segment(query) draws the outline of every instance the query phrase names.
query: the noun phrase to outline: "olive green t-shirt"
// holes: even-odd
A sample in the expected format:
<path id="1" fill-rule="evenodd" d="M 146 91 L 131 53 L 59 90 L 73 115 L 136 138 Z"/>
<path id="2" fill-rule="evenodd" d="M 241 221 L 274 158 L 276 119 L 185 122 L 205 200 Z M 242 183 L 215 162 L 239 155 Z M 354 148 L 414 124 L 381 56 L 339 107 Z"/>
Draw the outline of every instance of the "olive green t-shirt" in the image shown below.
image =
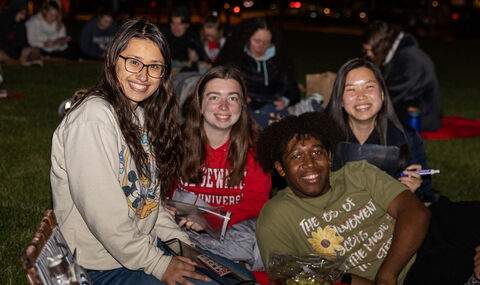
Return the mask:
<path id="1" fill-rule="evenodd" d="M 298 255 L 317 254 L 338 254 L 345 257 L 345 269 L 349 272 L 373 280 L 390 247 L 395 224 L 395 220 L 386 212 L 391 201 L 407 188 L 399 182 L 366 161 L 349 162 L 338 171 L 331 173 L 330 178 L 331 189 L 326 193 L 318 197 L 308 198 L 299 197 L 289 188 L 281 191 L 264 206 L 257 221 L 257 239 L 264 264 L 268 266 L 269 258 L 271 253 L 277 253 Z M 399 280 L 403 280 L 414 259 L 413 257 L 399 276 Z"/>

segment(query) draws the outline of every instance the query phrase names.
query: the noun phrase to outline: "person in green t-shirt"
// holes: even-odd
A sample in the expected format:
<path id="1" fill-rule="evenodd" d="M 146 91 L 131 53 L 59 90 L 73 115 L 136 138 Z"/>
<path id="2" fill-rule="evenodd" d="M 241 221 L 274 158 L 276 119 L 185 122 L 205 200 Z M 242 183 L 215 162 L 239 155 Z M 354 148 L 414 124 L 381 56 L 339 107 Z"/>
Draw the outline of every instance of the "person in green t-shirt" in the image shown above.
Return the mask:
<path id="1" fill-rule="evenodd" d="M 264 264 L 268 266 L 272 253 L 290 254 L 299 256 L 311 254 L 345 257 L 344 269 L 351 275 L 351 284 L 416 284 L 411 278 L 429 272 L 424 267 L 437 266 L 435 262 L 430 264 L 423 257 L 427 255 L 430 248 L 421 245 L 428 231 L 430 211 L 402 184 L 366 161 L 350 162 L 337 171 L 331 172 L 331 156 L 340 138 L 338 129 L 335 124 L 327 115 L 308 113 L 298 117 L 290 116 L 266 128 L 261 134 L 257 148 L 257 158 L 266 172 L 276 170 L 288 183 L 288 187 L 270 200 L 263 208 L 257 222 L 257 239 Z M 456 276 L 463 281 L 449 284 L 462 284 L 470 277 Z M 446 280 L 452 280 L 447 271 L 437 273 L 445 276 Z M 422 257 L 422 262 L 415 262 L 416 254 Z"/>

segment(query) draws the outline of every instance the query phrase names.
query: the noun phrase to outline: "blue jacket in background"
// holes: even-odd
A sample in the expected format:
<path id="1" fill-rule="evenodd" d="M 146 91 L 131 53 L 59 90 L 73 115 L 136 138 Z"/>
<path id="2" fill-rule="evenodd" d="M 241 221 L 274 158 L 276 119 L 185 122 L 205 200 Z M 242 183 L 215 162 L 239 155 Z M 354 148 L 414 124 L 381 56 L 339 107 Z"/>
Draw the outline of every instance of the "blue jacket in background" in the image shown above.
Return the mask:
<path id="1" fill-rule="evenodd" d="M 118 28 L 114 21 L 111 26 L 105 30 L 101 30 L 97 25 L 97 18 L 93 18 L 93 19 L 86 23 L 82 31 L 80 41 L 80 48 L 83 54 L 87 57 L 91 59 L 102 59 L 108 44 L 115 34 Z"/>

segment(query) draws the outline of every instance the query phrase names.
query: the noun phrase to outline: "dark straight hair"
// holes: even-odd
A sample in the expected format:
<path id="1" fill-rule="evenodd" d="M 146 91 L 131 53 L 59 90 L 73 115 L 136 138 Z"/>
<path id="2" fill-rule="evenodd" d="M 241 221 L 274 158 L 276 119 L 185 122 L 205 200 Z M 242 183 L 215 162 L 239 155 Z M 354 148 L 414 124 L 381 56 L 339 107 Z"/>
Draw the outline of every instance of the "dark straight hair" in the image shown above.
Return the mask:
<path id="1" fill-rule="evenodd" d="M 348 141 L 353 134 L 348 123 L 348 116 L 343 107 L 343 96 L 346 82 L 346 78 L 349 72 L 355 69 L 363 67 L 372 71 L 381 88 L 384 98 L 382 106 L 376 117 L 375 129 L 380 135 L 381 144 L 386 145 L 387 143 L 387 134 L 388 122 L 392 123 L 395 127 L 401 131 L 406 141 L 407 138 L 404 129 L 402 126 L 395 113 L 391 99 L 390 99 L 386 85 L 380 70 L 374 63 L 366 59 L 358 58 L 354 58 L 342 65 L 337 74 L 332 93 L 327 109 L 333 119 L 338 124 Z"/>
<path id="2" fill-rule="evenodd" d="M 206 158 L 206 152 L 205 148 L 208 141 L 203 125 L 204 120 L 201 110 L 201 104 L 206 86 L 212 79 L 231 79 L 237 81 L 241 88 L 240 100 L 241 106 L 241 113 L 239 119 L 232 127 L 230 134 L 230 145 L 228 154 L 229 172 L 228 183 L 230 187 L 238 185 L 241 181 L 244 175 L 247 159 L 247 155 L 249 151 L 253 151 L 256 141 L 258 132 L 256 124 L 249 114 L 246 103 L 246 86 L 240 71 L 232 66 L 218 66 L 211 69 L 199 79 L 195 87 L 194 91 L 186 100 L 182 112 L 185 117 L 185 122 L 183 127 L 185 144 L 185 152 L 184 161 L 181 167 L 181 177 L 185 182 L 200 183 L 203 176 L 203 169 Z"/>
<path id="3" fill-rule="evenodd" d="M 163 200 L 179 172 L 179 166 L 182 159 L 181 142 L 181 135 L 177 121 L 178 105 L 176 97 L 171 86 L 171 57 L 169 48 L 166 40 L 156 25 L 144 19 L 132 19 L 123 24 L 115 35 L 106 51 L 101 83 L 88 91 L 74 103 L 72 110 L 79 106 L 86 98 L 93 96 L 101 97 L 112 105 L 118 120 L 120 128 L 134 160 L 140 175 L 145 175 L 151 179 L 153 174 L 149 172 L 149 164 L 148 155 L 141 144 L 142 132 L 129 99 L 124 94 L 117 76 L 116 67 L 120 54 L 127 46 L 132 39 L 150 40 L 158 47 L 164 59 L 165 70 L 164 75 L 161 79 L 159 87 L 151 97 L 137 104 L 144 108 L 144 127 L 148 134 L 150 144 L 151 144 L 156 164 L 156 186 L 160 186 Z"/>

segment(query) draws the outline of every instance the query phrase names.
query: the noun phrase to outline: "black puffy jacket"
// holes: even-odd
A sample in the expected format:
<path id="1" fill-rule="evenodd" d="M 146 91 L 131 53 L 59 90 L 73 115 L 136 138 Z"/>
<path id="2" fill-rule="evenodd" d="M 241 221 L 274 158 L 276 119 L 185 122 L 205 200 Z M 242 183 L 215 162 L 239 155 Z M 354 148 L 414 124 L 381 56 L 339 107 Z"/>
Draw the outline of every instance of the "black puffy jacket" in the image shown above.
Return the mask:
<path id="1" fill-rule="evenodd" d="M 277 55 L 270 57 L 265 60 L 256 60 L 246 52 L 243 52 L 239 59 L 236 60 L 236 64 L 243 73 L 247 87 L 247 92 L 252 101 L 249 105 L 254 109 L 260 109 L 264 104 L 273 103 L 277 98 L 286 97 L 289 101 L 290 105 L 294 104 L 299 101 L 300 95 L 297 82 L 294 78 L 293 69 L 293 65 L 285 61 L 281 61 Z"/>
<path id="2" fill-rule="evenodd" d="M 405 33 L 398 46 L 390 62 L 383 66 L 383 74 L 397 115 L 402 122 L 406 122 L 408 118 L 407 107 L 414 106 L 420 108 L 422 116 L 422 130 L 428 131 L 432 131 L 441 127 L 441 111 L 439 83 L 435 72 L 435 68 L 431 58 L 419 48 L 416 40 L 409 34 Z"/>

